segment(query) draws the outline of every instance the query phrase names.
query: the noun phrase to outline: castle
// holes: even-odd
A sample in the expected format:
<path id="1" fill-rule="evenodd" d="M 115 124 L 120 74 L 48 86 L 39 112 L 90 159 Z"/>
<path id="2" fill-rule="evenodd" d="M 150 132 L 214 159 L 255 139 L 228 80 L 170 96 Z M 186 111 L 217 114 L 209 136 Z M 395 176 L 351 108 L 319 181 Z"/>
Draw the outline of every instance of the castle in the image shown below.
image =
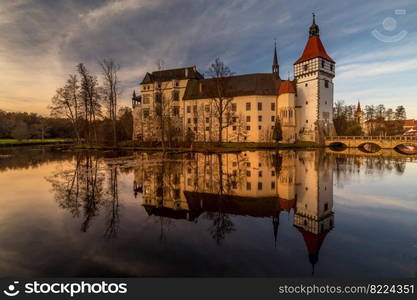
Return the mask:
<path id="1" fill-rule="evenodd" d="M 156 141 L 167 138 L 179 140 L 192 136 L 192 140 L 205 142 L 218 141 L 221 133 L 221 140 L 227 142 L 269 142 L 273 140 L 274 126 L 280 126 L 282 131 L 282 141 L 288 143 L 299 141 L 308 141 L 321 142 L 326 135 L 334 135 L 333 116 L 333 100 L 334 90 L 333 79 L 335 75 L 335 61 L 327 54 L 319 35 L 319 28 L 313 15 L 313 22 L 309 29 L 309 37 L 301 57 L 293 64 L 294 79 L 281 80 L 277 52 L 275 46 L 271 73 L 260 73 L 231 76 L 227 78 L 227 88 L 224 95 L 231 101 L 225 109 L 225 117 L 216 117 L 216 100 L 212 95 L 215 78 L 205 78 L 194 66 L 177 69 L 163 70 L 147 73 L 140 84 L 140 95 L 133 94 L 132 102 L 133 110 L 133 139 L 143 141 Z M 217 130 L 218 126 L 223 126 L 224 130 Z"/>

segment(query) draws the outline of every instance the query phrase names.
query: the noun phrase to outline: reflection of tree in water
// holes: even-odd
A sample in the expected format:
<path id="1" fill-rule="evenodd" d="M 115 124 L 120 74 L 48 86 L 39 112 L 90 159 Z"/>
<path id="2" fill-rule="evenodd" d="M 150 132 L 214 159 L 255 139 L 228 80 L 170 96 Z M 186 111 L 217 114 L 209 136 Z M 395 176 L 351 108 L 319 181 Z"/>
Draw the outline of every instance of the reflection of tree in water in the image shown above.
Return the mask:
<path id="1" fill-rule="evenodd" d="M 223 158 L 222 154 L 217 154 L 218 171 L 217 192 L 219 201 L 217 202 L 218 208 L 216 212 L 208 212 L 206 215 L 208 219 L 212 221 L 212 225 L 209 229 L 210 234 L 217 244 L 219 244 L 225 239 L 226 235 L 234 231 L 235 231 L 235 227 L 229 215 L 223 212 L 223 204 L 225 200 L 224 195 L 228 194 L 232 194 L 232 175 L 223 167 Z"/>
<path id="2" fill-rule="evenodd" d="M 353 175 L 359 174 L 361 169 L 368 176 L 383 176 L 390 173 L 394 170 L 398 175 L 402 175 L 405 171 L 407 161 L 404 159 L 379 156 L 373 157 L 355 156 L 351 156 L 339 155 L 335 154 L 335 165 L 334 169 L 335 177 L 337 185 L 343 185 L 343 183 L 347 183 Z"/>
<path id="3" fill-rule="evenodd" d="M 107 193 L 109 197 L 109 201 L 106 201 L 107 214 L 106 219 L 106 223 L 105 236 L 109 238 L 116 237 L 118 232 L 119 226 L 119 219 L 120 221 L 119 212 L 119 207 L 118 184 L 118 170 L 116 166 L 111 166 L 109 172 L 109 178 L 108 189 Z"/>
<path id="4" fill-rule="evenodd" d="M 118 172 L 116 167 L 110 167 L 109 174 L 109 180 L 106 192 L 104 187 L 105 175 L 105 171 L 101 168 L 100 159 L 96 156 L 89 152 L 76 153 L 74 164 L 74 168 L 67 170 L 57 172 L 47 179 L 51 183 L 55 198 L 60 207 L 69 211 L 73 217 L 78 218 L 82 217 L 81 231 L 87 232 L 93 218 L 99 215 L 100 208 L 104 207 L 107 211 L 105 237 L 115 237 L 118 229 L 119 219 L 118 176 Z"/>

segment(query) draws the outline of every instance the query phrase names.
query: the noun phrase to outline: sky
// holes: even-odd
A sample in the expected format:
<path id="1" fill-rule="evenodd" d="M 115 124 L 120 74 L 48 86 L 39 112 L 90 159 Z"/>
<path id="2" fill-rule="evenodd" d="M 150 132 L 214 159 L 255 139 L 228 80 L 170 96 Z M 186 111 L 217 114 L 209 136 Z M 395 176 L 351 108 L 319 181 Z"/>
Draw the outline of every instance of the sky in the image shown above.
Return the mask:
<path id="1" fill-rule="evenodd" d="M 0 109 L 8 111 L 24 111 L 48 114 L 48 106 L 55 90 L 64 84 L 69 74 L 76 73 L 75 66 L 81 62 L 100 77 L 100 70 L 97 61 L 104 58 L 113 58 L 121 67 L 119 75 L 122 84 L 121 105 L 130 105 L 131 96 L 146 72 L 156 70 L 158 61 L 162 60 L 165 69 L 196 65 L 200 72 L 205 72 L 211 62 L 218 56 L 237 74 L 271 72 L 274 38 L 277 42 L 281 78 L 293 77 L 293 64 L 301 55 L 308 37 L 308 29 L 312 21 L 312 11 L 316 14 L 322 40 L 328 53 L 336 62 L 335 101 L 342 100 L 347 104 L 356 104 L 359 100 L 362 106 L 374 104 L 383 104 L 387 107 L 405 106 L 408 118 L 417 118 L 417 0 L 352 0 L 348 1 L 308 0 L 287 1 L 277 0 L 113 0 L 106 1 L 92 0 L 0 0 Z"/>

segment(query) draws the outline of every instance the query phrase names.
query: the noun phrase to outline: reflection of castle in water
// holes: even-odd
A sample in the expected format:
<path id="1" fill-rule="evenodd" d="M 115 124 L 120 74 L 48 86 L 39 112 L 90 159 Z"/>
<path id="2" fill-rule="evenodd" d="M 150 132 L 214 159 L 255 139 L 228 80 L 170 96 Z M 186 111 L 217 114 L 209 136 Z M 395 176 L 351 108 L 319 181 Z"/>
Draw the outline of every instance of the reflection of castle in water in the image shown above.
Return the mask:
<path id="1" fill-rule="evenodd" d="M 247 152 L 228 154 L 204 154 L 198 153 L 176 156 L 162 157 L 162 153 L 138 154 L 138 166 L 135 171 L 134 193 L 142 193 L 142 204 L 149 215 L 188 220 L 195 222 L 203 213 L 210 214 L 235 215 L 272 218 L 274 236 L 276 241 L 279 223 L 279 215 L 281 211 L 294 211 L 293 224 L 303 236 L 309 255 L 309 260 L 314 265 L 318 260 L 319 250 L 327 234 L 333 227 L 334 222 L 333 205 L 333 193 L 332 158 L 316 151 L 306 152 L 295 152 L 285 151 L 278 154 L 271 152 Z"/>

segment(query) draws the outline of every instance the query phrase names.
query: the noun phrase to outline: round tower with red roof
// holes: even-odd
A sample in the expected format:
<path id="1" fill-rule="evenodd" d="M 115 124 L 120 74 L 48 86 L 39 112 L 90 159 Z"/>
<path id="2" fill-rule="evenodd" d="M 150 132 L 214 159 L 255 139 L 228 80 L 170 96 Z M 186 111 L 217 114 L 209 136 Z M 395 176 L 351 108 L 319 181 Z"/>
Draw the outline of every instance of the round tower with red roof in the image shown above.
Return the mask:
<path id="1" fill-rule="evenodd" d="M 333 79 L 335 76 L 335 61 L 328 55 L 320 38 L 320 31 L 315 19 L 315 15 L 313 13 L 313 21 L 309 31 L 309 37 L 304 50 L 301 56 L 294 64 L 294 72 L 296 83 L 296 89 L 297 95 L 296 99 L 297 115 L 297 126 L 300 140 L 307 140 L 319 142 L 327 135 L 333 134 L 333 100 L 334 90 Z"/>

